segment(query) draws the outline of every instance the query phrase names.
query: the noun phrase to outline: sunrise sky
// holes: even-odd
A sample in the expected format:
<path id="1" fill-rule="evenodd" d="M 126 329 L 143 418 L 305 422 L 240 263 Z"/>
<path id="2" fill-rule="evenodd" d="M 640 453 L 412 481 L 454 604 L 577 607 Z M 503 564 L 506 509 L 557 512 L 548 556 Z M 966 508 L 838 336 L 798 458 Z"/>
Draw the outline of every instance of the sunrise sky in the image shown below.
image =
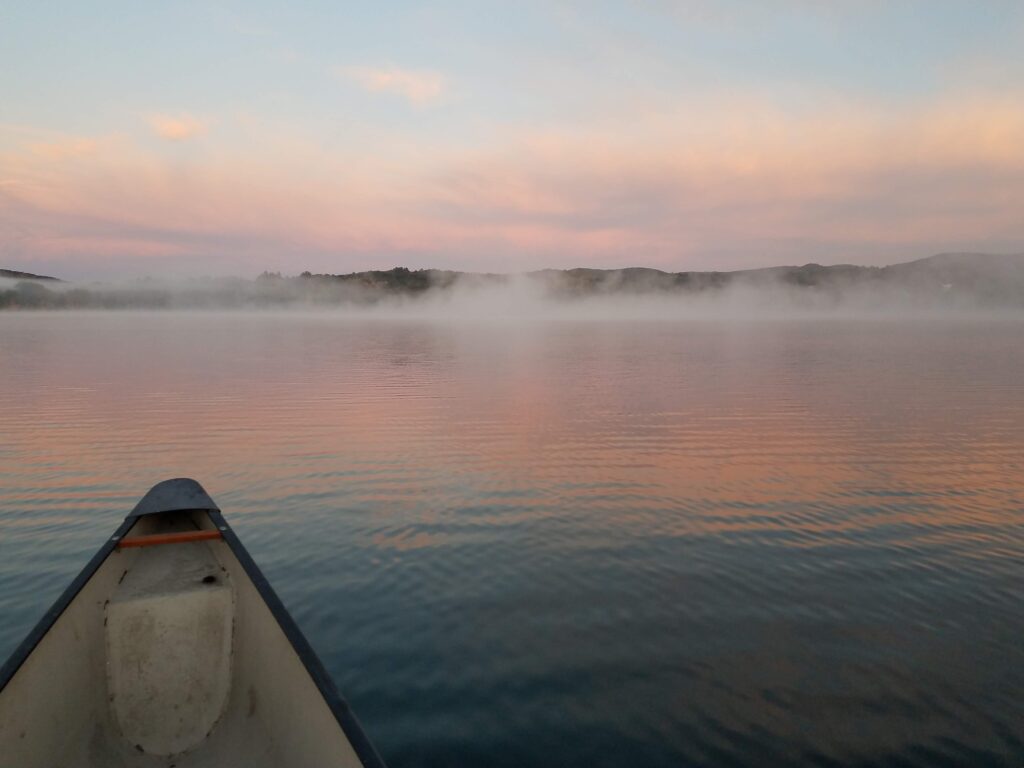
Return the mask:
<path id="1" fill-rule="evenodd" d="M 701 0 L 382 3 L 33 3 L 0 1 L 0 266 L 81 279 L 147 275 L 258 274 L 261 270 L 342 272 L 399 265 L 508 272 L 547 267 L 645 265 L 671 270 L 726 269 L 808 262 L 882 264 L 948 251 L 1024 252 L 1024 4 L 1017 2 L 893 2 L 853 1 L 710 2 Z"/>

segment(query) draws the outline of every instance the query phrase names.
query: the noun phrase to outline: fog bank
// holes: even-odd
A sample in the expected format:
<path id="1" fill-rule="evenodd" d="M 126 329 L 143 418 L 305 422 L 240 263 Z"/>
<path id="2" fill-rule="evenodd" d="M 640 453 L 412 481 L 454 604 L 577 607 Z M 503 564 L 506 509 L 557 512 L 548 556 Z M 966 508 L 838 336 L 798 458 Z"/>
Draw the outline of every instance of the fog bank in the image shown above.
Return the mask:
<path id="1" fill-rule="evenodd" d="M 971 254 L 946 254 L 903 264 L 881 267 L 804 265 L 732 272 L 666 272 L 645 268 L 548 270 L 514 275 L 464 273 L 447 271 L 395 269 L 338 275 L 301 273 L 298 277 L 266 273 L 254 279 L 217 278 L 176 281 L 140 280 L 118 283 L 81 283 L 0 278 L 0 309 L 89 309 L 254 310 L 327 309 L 339 312 L 433 317 L 530 319 L 540 317 L 604 318 L 609 317 L 665 318 L 709 315 L 732 317 L 821 313 L 886 315 L 910 312 L 1024 312 L 1024 257 Z"/>

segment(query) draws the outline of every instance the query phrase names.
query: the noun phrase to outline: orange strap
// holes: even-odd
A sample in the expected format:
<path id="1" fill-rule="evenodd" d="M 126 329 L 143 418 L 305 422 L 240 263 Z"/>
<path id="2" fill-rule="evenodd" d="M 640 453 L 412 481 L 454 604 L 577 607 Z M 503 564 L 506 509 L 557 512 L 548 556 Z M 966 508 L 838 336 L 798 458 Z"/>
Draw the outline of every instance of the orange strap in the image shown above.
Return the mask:
<path id="1" fill-rule="evenodd" d="M 131 537 L 127 537 L 118 542 L 117 547 L 122 548 L 139 547 L 217 539 L 223 538 L 219 530 L 197 530 L 192 531 Z"/>

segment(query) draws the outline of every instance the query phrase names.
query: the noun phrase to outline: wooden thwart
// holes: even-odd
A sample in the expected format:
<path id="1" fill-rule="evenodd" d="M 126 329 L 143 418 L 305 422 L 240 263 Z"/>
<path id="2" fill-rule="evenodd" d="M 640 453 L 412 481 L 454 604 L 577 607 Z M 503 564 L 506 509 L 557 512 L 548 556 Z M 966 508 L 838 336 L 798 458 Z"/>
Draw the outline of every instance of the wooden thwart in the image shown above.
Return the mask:
<path id="1" fill-rule="evenodd" d="M 218 539 L 223 538 L 220 530 L 197 530 L 192 531 L 147 535 L 143 536 L 127 537 L 118 542 L 118 548 L 144 547 L 158 545 Z"/>

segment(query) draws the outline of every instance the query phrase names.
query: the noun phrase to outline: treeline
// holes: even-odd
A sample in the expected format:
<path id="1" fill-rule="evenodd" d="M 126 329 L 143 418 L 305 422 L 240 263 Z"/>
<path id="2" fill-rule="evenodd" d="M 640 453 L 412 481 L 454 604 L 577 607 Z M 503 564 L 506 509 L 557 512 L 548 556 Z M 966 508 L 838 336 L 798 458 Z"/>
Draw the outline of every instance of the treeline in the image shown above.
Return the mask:
<path id="1" fill-rule="evenodd" d="M 865 304 L 997 307 L 1024 307 L 1024 257 L 950 254 L 884 267 L 803 265 L 727 272 L 666 272 L 650 268 L 544 270 L 516 276 L 426 269 L 412 270 L 403 267 L 335 275 L 306 272 L 294 277 L 266 271 L 254 280 L 219 278 L 167 284 L 146 280 L 126 285 L 75 286 L 60 281 L 20 280 L 10 288 L 0 288 L 0 309 L 64 309 L 267 308 L 291 306 L 371 305 L 384 300 L 412 300 L 428 295 L 440 295 L 453 290 L 527 284 L 538 296 L 568 300 L 597 296 L 632 296 L 667 295 L 712 297 L 737 289 L 741 301 L 830 303 L 835 305 L 857 301 Z"/>
<path id="2" fill-rule="evenodd" d="M 83 288 L 70 288 L 63 290 L 53 290 L 38 282 L 23 281 L 16 283 L 12 289 L 0 289 L 0 309 L 34 309 L 141 308 L 159 308 L 172 306 L 170 291 L 154 290 L 108 290 L 96 291 Z"/>
<path id="3" fill-rule="evenodd" d="M 295 305 L 369 305 L 390 297 L 420 295 L 431 289 L 452 287 L 460 273 L 437 270 L 414 270 L 398 267 L 391 270 L 362 272 L 343 275 L 315 275 L 307 271 L 296 277 L 283 276 L 279 273 L 264 272 L 255 280 L 224 278 L 165 285 L 148 280 L 133 284 L 114 286 L 70 287 L 65 283 L 55 282 L 54 287 L 35 280 L 21 280 L 8 289 L 0 288 L 0 309 L 158 309 L 201 308 L 264 308 Z"/>

